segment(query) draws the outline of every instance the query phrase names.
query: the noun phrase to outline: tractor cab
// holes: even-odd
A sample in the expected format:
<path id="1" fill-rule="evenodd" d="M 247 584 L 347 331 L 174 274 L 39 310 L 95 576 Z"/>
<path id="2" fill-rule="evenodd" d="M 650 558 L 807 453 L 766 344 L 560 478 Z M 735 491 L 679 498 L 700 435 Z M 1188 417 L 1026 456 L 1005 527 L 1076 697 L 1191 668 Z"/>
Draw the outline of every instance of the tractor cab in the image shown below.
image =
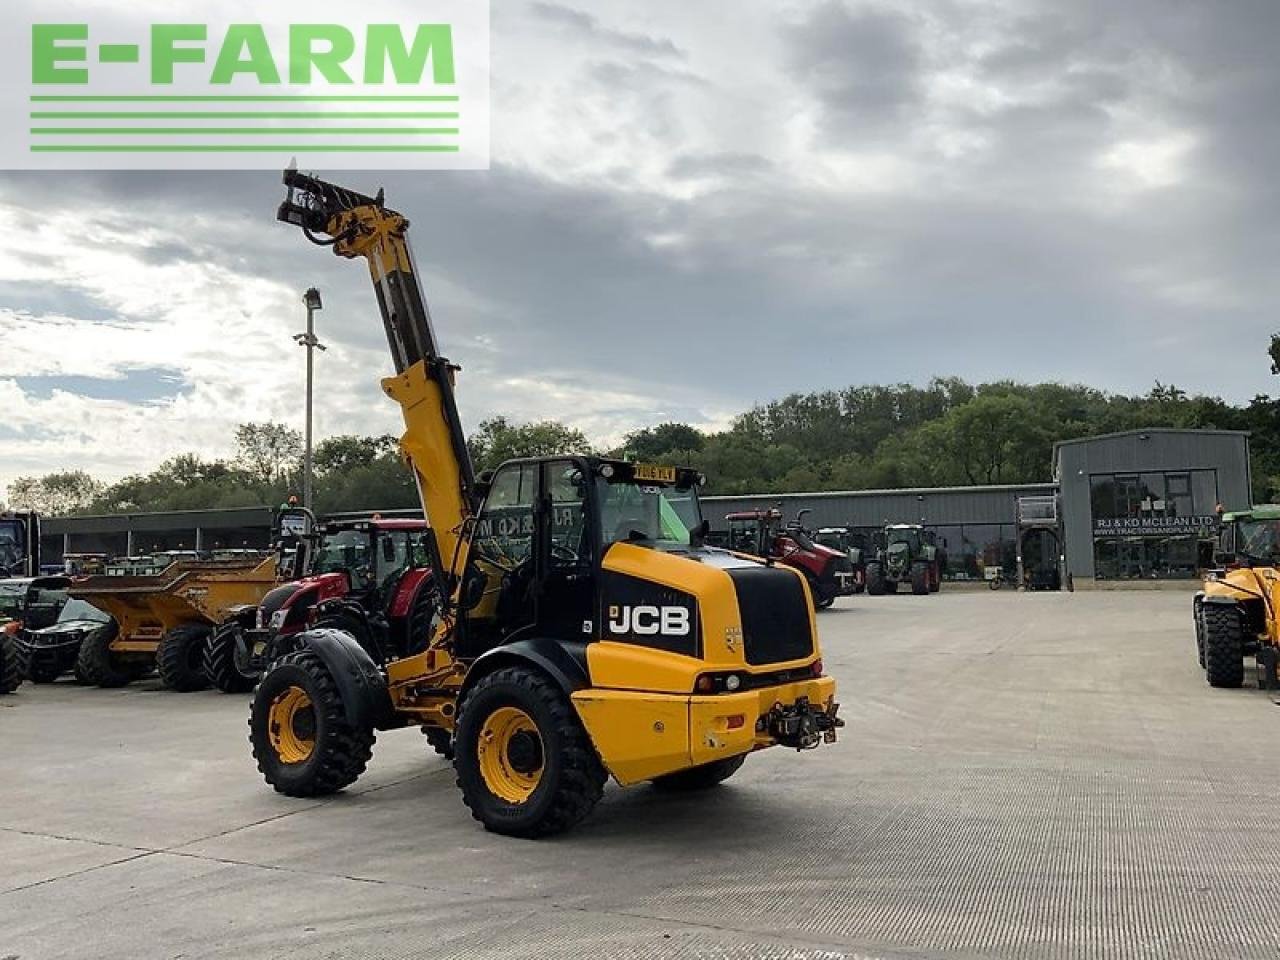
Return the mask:
<path id="1" fill-rule="evenodd" d="M 353 596 L 388 594 L 402 575 L 412 566 L 420 564 L 420 537 L 425 528 L 424 521 L 407 519 L 384 520 L 376 515 L 368 520 L 329 522 L 318 526 L 315 551 L 311 559 L 309 574 L 313 578 L 337 573 L 347 580 L 345 592 Z"/>
<path id="2" fill-rule="evenodd" d="M 858 579 L 847 554 L 814 541 L 802 525 L 802 516 L 783 527 L 781 510 L 773 508 L 732 513 L 726 516 L 730 529 L 730 549 L 782 563 L 799 570 L 807 579 L 816 609 L 824 609 L 832 605 L 837 597 L 851 595 L 858 590 Z"/>
<path id="3" fill-rule="evenodd" d="M 40 574 L 40 527 L 39 516 L 33 512 L 2 512 L 0 516 L 0 578 L 15 577 L 34 577 Z"/>

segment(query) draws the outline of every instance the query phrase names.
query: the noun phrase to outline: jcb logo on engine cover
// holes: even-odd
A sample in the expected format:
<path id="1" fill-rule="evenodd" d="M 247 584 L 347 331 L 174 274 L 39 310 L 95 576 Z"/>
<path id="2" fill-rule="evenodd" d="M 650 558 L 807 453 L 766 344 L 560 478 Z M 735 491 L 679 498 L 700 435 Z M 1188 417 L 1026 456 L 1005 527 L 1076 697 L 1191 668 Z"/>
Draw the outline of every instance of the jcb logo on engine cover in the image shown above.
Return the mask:
<path id="1" fill-rule="evenodd" d="M 691 631 L 690 612 L 686 607 L 642 605 L 628 606 L 610 605 L 608 629 L 615 634 L 633 633 L 642 636 L 666 635 L 687 636 Z"/>

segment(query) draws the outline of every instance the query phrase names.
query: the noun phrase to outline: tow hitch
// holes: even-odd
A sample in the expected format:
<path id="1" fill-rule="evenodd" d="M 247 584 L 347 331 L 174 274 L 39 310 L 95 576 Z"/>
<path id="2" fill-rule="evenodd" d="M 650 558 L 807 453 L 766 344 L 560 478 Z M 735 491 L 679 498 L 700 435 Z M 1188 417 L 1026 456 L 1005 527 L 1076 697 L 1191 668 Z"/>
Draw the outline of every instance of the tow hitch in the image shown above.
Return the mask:
<path id="1" fill-rule="evenodd" d="M 800 750 L 813 749 L 823 742 L 832 743 L 836 741 L 836 730 L 844 725 L 844 721 L 837 717 L 839 705 L 832 700 L 825 709 L 811 704 L 807 697 L 799 697 L 793 705 L 787 706 L 776 703 L 768 713 L 761 717 L 757 725 L 758 731 L 767 733 L 780 744 Z"/>

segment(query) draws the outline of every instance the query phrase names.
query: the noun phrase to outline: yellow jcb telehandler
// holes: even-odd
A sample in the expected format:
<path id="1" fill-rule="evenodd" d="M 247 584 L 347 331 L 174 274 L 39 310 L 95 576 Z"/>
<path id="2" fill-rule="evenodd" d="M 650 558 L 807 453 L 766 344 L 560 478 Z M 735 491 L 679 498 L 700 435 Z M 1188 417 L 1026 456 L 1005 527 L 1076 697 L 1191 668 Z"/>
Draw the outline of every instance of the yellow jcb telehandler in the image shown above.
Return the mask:
<path id="1" fill-rule="evenodd" d="M 441 356 L 406 238 L 409 222 L 383 202 L 290 170 L 278 217 L 342 257 L 367 259 L 394 362 L 395 375 L 382 381 L 383 390 L 401 406 L 406 428 L 400 447 L 416 477 L 429 527 L 425 539 L 439 614 L 424 652 L 378 665 L 351 635 L 335 629 L 301 633 L 295 650 L 271 664 L 255 692 L 249 723 L 252 749 L 266 781 L 288 796 L 312 796 L 342 789 L 365 770 L 377 731 L 417 724 L 439 751 L 452 757 L 464 802 L 486 829 L 533 838 L 565 830 L 585 816 L 599 800 L 608 774 L 624 785 L 647 781 L 674 789 L 709 787 L 736 773 L 749 753 L 778 744 L 801 750 L 834 740 L 839 726 L 834 680 L 824 674 L 808 588 L 798 571 L 706 547 L 695 471 L 571 454 L 507 462 L 490 475 L 474 477 L 455 403 L 455 366 Z"/>
<path id="2" fill-rule="evenodd" d="M 1198 656 L 1210 686 L 1232 688 L 1241 686 L 1245 676 L 1244 658 L 1254 658 L 1259 688 L 1272 689 L 1280 685 L 1280 622 L 1277 618 L 1277 603 L 1280 599 L 1280 505 L 1261 505 L 1246 511 L 1222 514 L 1216 555 L 1222 568 L 1209 573 L 1202 591 L 1196 594 L 1193 607 Z"/>

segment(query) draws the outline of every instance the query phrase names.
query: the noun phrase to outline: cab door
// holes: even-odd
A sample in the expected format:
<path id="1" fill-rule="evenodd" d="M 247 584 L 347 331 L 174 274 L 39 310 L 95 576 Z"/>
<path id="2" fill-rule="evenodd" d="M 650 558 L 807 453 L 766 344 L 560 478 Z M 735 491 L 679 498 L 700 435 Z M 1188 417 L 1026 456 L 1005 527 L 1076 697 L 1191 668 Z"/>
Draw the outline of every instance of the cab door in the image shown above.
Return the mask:
<path id="1" fill-rule="evenodd" d="M 592 528 L 591 479 L 578 462 L 566 459 L 546 462 L 542 466 L 542 493 L 538 513 L 538 571 L 539 587 L 536 593 L 537 631 L 543 635 L 564 640 L 589 640 L 594 633 L 595 597 L 596 536 Z"/>

